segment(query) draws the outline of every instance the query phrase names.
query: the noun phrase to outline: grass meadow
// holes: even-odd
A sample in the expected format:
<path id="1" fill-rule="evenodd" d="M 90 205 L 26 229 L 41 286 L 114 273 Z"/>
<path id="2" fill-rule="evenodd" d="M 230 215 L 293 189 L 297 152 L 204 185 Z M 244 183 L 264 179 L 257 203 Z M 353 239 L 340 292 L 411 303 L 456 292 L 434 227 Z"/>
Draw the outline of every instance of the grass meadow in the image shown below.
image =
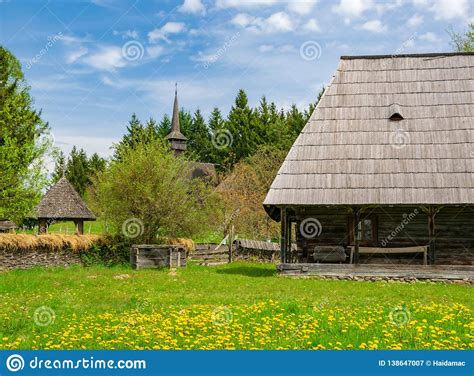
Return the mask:
<path id="1" fill-rule="evenodd" d="M 274 264 L 234 263 L 214 268 L 193 265 L 177 270 L 145 270 L 135 271 L 125 266 L 109 268 L 99 266 L 8 271 L 0 274 L 0 349 L 325 349 L 473 349 L 474 325 L 472 290 L 471 286 L 437 283 L 364 282 L 310 279 L 290 279 L 276 276 Z"/>

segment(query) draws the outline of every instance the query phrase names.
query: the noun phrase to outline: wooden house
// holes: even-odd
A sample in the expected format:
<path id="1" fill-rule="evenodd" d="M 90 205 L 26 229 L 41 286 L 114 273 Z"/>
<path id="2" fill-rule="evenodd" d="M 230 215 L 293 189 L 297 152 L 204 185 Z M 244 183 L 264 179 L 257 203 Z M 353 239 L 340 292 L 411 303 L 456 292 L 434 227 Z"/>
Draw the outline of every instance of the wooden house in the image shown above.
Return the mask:
<path id="1" fill-rule="evenodd" d="M 293 145 L 273 182 L 264 202 L 264 208 L 273 219 L 281 222 L 281 260 L 283 264 L 300 263 L 333 263 L 417 265 L 425 263 L 432 265 L 474 265 L 474 53 L 434 53 L 425 54 L 378 56 L 342 56 L 336 72 L 310 119 Z M 297 252 L 289 251 L 292 240 L 297 242 Z"/>

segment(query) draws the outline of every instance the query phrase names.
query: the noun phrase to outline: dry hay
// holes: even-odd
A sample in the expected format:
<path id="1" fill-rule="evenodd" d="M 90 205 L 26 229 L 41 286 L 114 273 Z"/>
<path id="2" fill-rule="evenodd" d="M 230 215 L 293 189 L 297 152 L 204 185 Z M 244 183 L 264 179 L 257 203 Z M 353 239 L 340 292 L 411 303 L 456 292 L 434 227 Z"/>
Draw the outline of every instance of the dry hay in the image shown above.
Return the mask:
<path id="1" fill-rule="evenodd" d="M 105 239 L 99 235 L 74 235 L 52 234 L 37 235 L 23 234 L 0 234 L 0 250 L 19 251 L 26 251 L 38 249 L 48 250 L 52 251 L 63 250 L 81 251 L 89 249 L 93 244 L 102 243 Z"/>
<path id="2" fill-rule="evenodd" d="M 159 244 L 179 245 L 185 247 L 188 252 L 191 252 L 195 250 L 195 244 L 192 239 L 182 238 L 174 238 L 163 237 L 159 238 Z"/>

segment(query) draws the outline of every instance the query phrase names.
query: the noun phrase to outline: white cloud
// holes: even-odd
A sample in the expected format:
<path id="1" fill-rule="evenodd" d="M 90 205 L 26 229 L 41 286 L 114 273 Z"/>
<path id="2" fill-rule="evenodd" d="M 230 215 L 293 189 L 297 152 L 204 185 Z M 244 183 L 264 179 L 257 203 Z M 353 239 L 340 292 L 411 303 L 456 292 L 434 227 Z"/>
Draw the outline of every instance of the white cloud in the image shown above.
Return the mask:
<path id="1" fill-rule="evenodd" d="M 291 12 L 298 13 L 296 14 L 305 15 L 310 14 L 318 0 L 300 0 L 296 1 L 290 1 L 288 5 L 288 10 Z"/>
<path id="2" fill-rule="evenodd" d="M 122 56 L 122 52 L 121 48 L 113 46 L 101 46 L 98 51 L 83 58 L 81 61 L 94 68 L 101 70 L 105 70 L 112 71 L 118 68 L 124 67 L 127 63 Z"/>
<path id="3" fill-rule="evenodd" d="M 311 19 L 307 21 L 303 27 L 306 30 L 312 32 L 319 32 L 320 30 L 320 28 L 316 20 L 315 19 Z"/>
<path id="4" fill-rule="evenodd" d="M 292 31 L 293 29 L 293 25 L 292 21 L 288 15 L 284 12 L 273 13 L 269 18 L 266 19 L 266 23 L 267 29 L 269 32 L 273 32 L 273 31 L 277 32 L 282 31 L 282 32 L 287 31 Z"/>
<path id="5" fill-rule="evenodd" d="M 373 20 L 365 23 L 360 27 L 363 29 L 372 32 L 378 33 L 385 32 L 387 29 L 386 25 L 383 25 L 380 20 Z"/>
<path id="6" fill-rule="evenodd" d="M 71 64 L 75 62 L 80 58 L 85 55 L 88 51 L 86 48 L 78 46 L 77 49 L 75 49 L 70 52 L 66 55 L 66 62 L 69 64 Z"/>
<path id="7" fill-rule="evenodd" d="M 215 5 L 219 8 L 227 8 L 244 9 L 248 9 L 257 8 L 263 6 L 270 6 L 276 4 L 279 0 L 217 0 Z"/>
<path id="8" fill-rule="evenodd" d="M 162 46 L 158 45 L 153 45 L 155 46 L 148 46 L 146 49 L 148 56 L 152 58 L 155 58 L 162 55 L 164 53 L 164 49 Z"/>
<path id="9" fill-rule="evenodd" d="M 427 32 L 419 36 L 419 39 L 425 41 L 435 43 L 443 41 L 437 35 L 432 32 Z"/>
<path id="10" fill-rule="evenodd" d="M 232 25 L 233 24 L 244 28 L 248 26 L 253 22 L 254 22 L 256 18 L 245 13 L 238 13 L 231 21 Z"/>
<path id="11" fill-rule="evenodd" d="M 255 17 L 245 13 L 240 13 L 235 16 L 231 21 L 232 24 L 242 27 L 255 32 L 275 33 L 278 32 L 288 32 L 294 30 L 294 26 L 293 22 L 287 13 L 283 12 L 278 12 L 271 15 L 266 19 L 259 17 Z"/>
<path id="12" fill-rule="evenodd" d="M 359 17 L 366 11 L 372 8 L 374 4 L 373 5 L 373 0 L 340 0 L 339 4 L 333 7 L 333 11 L 350 19 L 354 18 Z"/>
<path id="13" fill-rule="evenodd" d="M 416 14 L 414 15 L 408 19 L 407 24 L 408 28 L 409 27 L 415 28 L 419 26 L 423 23 L 423 16 Z"/>
<path id="14" fill-rule="evenodd" d="M 129 38 L 132 39 L 137 39 L 139 38 L 139 34 L 138 31 L 134 30 L 127 30 L 123 32 L 115 30 L 113 31 L 113 35 L 118 35 L 123 36 L 121 37 L 125 39 Z"/>
<path id="15" fill-rule="evenodd" d="M 468 0 L 435 0 L 429 10 L 433 12 L 435 16 L 435 19 L 442 20 L 451 20 L 457 18 L 465 19 L 469 14 L 469 4 Z"/>
<path id="16" fill-rule="evenodd" d="M 163 27 L 155 29 L 148 33 L 148 37 L 150 42 L 155 42 L 161 39 L 166 41 L 169 42 L 167 35 L 171 34 L 175 34 L 183 32 L 186 28 L 184 23 L 176 22 L 167 22 Z"/>
<path id="17" fill-rule="evenodd" d="M 206 13 L 206 9 L 204 5 L 201 0 L 185 0 L 183 4 L 179 7 L 179 11 L 184 13 L 199 14 L 203 15 Z"/>
<path id="18" fill-rule="evenodd" d="M 264 53 L 272 51 L 274 48 L 274 46 L 269 44 L 262 44 L 264 45 L 260 45 L 258 49 L 260 52 Z"/>

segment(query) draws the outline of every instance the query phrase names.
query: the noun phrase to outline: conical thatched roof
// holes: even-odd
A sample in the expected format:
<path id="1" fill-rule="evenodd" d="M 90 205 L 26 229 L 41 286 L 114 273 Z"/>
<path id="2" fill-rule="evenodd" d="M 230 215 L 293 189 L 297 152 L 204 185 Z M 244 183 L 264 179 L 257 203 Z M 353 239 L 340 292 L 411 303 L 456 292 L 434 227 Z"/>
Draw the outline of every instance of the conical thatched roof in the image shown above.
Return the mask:
<path id="1" fill-rule="evenodd" d="M 8 231 L 17 228 L 17 226 L 14 222 L 7 219 L 1 219 L 0 217 L 0 231 Z"/>
<path id="2" fill-rule="evenodd" d="M 36 216 L 39 218 L 48 218 L 70 220 L 76 219 L 89 220 L 93 220 L 97 219 L 68 180 L 63 176 L 44 196 L 41 201 L 37 206 L 35 210 Z"/>

